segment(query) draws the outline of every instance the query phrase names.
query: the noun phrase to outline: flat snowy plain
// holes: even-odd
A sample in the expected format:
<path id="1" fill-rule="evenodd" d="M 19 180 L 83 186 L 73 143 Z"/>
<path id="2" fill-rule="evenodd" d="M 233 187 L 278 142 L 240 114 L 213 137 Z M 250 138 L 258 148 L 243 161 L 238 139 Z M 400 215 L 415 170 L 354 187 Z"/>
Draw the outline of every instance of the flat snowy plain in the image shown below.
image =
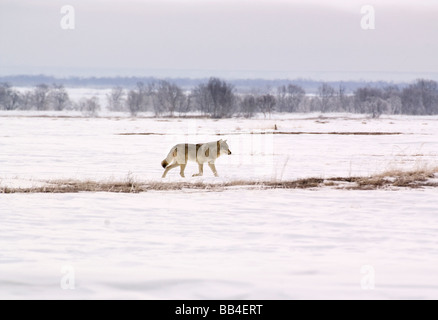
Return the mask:
<path id="1" fill-rule="evenodd" d="M 220 299 L 438 299 L 438 217 L 436 188 L 357 191 L 331 188 L 285 190 L 232 187 L 221 191 L 209 190 L 151 191 L 137 194 L 102 193 L 31 194 L 0 194 L 0 299 L 53 298 Z M 0 117 L 0 187 L 25 188 L 44 185 L 47 181 L 64 179 L 108 181 L 162 181 L 160 163 L 174 144 L 184 142 L 198 143 L 227 138 L 233 155 L 219 158 L 216 164 L 220 177 L 215 179 L 207 166 L 204 177 L 190 178 L 198 169 L 194 162 L 187 166 L 185 179 L 180 178 L 177 169 L 170 171 L 164 182 L 182 181 L 215 183 L 237 180 L 278 181 L 310 177 L 323 178 L 373 175 L 389 170 L 411 170 L 438 167 L 438 117 L 385 117 L 374 119 L 348 114 L 274 116 L 270 119 L 230 119 L 226 120 L 130 118 L 122 114 L 103 113 L 100 118 L 84 118 L 74 113 L 57 113 L 1 112 Z"/>

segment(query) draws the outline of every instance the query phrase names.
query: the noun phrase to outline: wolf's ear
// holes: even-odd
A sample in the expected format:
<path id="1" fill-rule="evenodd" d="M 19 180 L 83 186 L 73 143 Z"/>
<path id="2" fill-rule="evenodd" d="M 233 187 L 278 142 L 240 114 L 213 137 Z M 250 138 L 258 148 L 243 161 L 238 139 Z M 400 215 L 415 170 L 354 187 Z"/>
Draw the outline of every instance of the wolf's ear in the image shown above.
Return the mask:
<path id="1" fill-rule="evenodd" d="M 223 141 L 226 143 L 227 141 L 227 139 Z"/>

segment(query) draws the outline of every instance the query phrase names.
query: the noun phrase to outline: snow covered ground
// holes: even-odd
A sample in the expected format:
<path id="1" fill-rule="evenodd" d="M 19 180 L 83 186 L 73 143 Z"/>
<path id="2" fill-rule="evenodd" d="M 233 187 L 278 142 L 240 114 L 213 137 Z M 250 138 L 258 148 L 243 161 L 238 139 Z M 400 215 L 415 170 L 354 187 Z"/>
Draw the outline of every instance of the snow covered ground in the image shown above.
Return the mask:
<path id="1" fill-rule="evenodd" d="M 326 188 L 315 190 L 250 190 L 242 187 L 219 192 L 187 190 L 179 191 L 154 191 L 138 194 L 90 193 L 64 194 L 0 194 L 0 298 L 72 298 L 247 299 L 345 298 L 370 299 L 438 298 L 438 221 L 435 189 L 351 191 Z M 214 178 L 207 167 L 203 178 L 185 178 L 189 181 L 283 180 L 307 177 L 326 177 L 368 175 L 396 169 L 410 170 L 438 165 L 438 117 L 385 117 L 375 120 L 355 115 L 276 115 L 270 120 L 229 119 L 225 120 L 131 118 L 114 114 L 88 119 L 68 112 L 54 118 L 50 114 L 4 113 L 0 114 L 0 187 L 35 187 L 53 179 L 71 179 L 161 181 L 161 163 L 172 145 L 181 142 L 202 142 L 226 138 L 234 155 L 217 160 L 219 179 Z M 171 171 L 165 181 L 182 181 L 177 171 Z M 196 164 L 189 164 L 186 170 L 188 176 L 197 171 Z M 65 289 L 67 279 L 74 283 L 74 290 Z M 273 132 L 275 125 L 281 134 L 257 134 Z"/>
<path id="2" fill-rule="evenodd" d="M 129 173 L 138 180 L 160 180 L 162 170 L 160 163 L 174 144 L 184 142 L 195 143 L 213 141 L 221 138 L 228 140 L 233 156 L 220 158 L 217 162 L 218 171 L 223 179 L 294 179 L 304 177 L 327 177 L 367 175 L 395 169 L 412 169 L 437 163 L 438 141 L 438 117 L 413 118 L 401 117 L 372 120 L 357 116 L 346 119 L 346 115 L 337 115 L 333 118 L 320 118 L 316 115 L 298 115 L 291 119 L 282 118 L 267 120 L 228 119 L 219 121 L 203 119 L 162 119 L 118 117 L 92 118 L 72 117 L 45 117 L 14 117 L 7 113 L 0 113 L 0 133 L 1 165 L 0 180 L 25 179 L 31 181 L 49 179 L 125 179 Z M 279 132 L 294 133 L 331 133 L 335 132 L 354 133 L 403 133 L 398 135 L 376 135 L 256 134 L 262 132 L 273 132 L 276 125 Z M 188 174 L 197 172 L 197 164 L 189 164 L 186 170 Z M 170 171 L 168 178 L 171 182 L 179 178 L 178 173 Z M 201 180 L 215 181 L 209 171 Z M 148 135 L 119 135 L 129 133 L 142 133 Z"/>

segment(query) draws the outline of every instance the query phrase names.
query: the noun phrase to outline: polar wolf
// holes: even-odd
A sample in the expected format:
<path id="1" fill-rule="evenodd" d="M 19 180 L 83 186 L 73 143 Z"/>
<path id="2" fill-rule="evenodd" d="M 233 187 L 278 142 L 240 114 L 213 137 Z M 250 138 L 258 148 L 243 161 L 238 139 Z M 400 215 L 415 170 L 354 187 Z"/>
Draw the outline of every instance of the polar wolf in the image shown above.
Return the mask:
<path id="1" fill-rule="evenodd" d="M 168 171 L 176 167 L 180 166 L 180 173 L 181 177 L 185 177 L 184 172 L 188 161 L 197 161 L 199 168 L 199 173 L 192 176 L 203 176 L 203 165 L 207 162 L 213 173 L 216 177 L 218 176 L 214 161 L 221 155 L 230 155 L 232 154 L 226 141 L 222 140 L 200 144 L 179 144 L 173 147 L 166 158 L 161 163 L 161 164 L 165 170 L 161 178 L 165 178 Z"/>

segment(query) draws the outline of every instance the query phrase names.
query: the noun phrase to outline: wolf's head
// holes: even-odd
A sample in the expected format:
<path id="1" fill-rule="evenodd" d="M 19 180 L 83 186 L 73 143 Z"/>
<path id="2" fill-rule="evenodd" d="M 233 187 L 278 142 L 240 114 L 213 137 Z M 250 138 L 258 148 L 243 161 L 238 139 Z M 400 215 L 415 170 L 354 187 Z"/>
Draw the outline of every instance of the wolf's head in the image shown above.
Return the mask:
<path id="1" fill-rule="evenodd" d="M 221 140 L 223 139 L 219 140 L 220 152 L 221 155 L 231 155 L 232 153 L 229 148 L 228 143 L 227 145 L 227 140 Z"/>

